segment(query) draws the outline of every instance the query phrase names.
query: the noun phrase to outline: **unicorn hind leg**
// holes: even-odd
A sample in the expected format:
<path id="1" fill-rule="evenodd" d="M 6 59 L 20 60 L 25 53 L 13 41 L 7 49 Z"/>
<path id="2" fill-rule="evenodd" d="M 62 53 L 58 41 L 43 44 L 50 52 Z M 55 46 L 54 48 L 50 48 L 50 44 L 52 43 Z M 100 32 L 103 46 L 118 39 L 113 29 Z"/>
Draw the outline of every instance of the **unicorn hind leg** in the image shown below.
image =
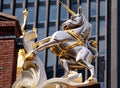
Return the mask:
<path id="1" fill-rule="evenodd" d="M 97 82 L 97 79 L 95 77 L 94 67 L 90 62 L 89 60 L 92 59 L 92 54 L 91 53 L 86 47 L 82 47 L 82 48 L 78 53 L 77 57 L 76 58 L 76 63 L 77 63 L 85 68 L 88 68 L 91 74 L 91 75 L 88 79 L 87 81 L 90 82 Z"/>

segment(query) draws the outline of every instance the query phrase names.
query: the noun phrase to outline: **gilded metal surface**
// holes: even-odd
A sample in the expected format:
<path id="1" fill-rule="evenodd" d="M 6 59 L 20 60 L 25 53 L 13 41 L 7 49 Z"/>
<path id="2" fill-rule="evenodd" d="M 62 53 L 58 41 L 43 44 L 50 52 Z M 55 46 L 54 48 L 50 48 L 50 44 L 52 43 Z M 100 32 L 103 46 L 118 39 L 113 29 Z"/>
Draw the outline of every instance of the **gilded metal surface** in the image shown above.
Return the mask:
<path id="1" fill-rule="evenodd" d="M 78 43 L 78 44 L 83 46 L 84 45 L 84 41 L 83 37 L 76 32 L 75 32 L 72 30 L 66 30 L 67 32 L 77 39 Z"/>

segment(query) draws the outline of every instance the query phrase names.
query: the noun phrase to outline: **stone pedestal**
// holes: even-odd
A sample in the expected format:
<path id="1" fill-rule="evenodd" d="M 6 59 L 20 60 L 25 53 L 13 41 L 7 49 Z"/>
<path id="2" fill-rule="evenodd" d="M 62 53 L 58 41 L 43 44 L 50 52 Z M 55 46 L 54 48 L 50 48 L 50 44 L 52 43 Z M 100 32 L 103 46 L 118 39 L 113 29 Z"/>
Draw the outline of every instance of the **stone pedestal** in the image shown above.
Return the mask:
<path id="1" fill-rule="evenodd" d="M 11 88 L 12 83 L 16 80 L 16 70 L 17 62 L 18 48 L 16 44 L 17 44 L 16 42 L 16 38 L 17 38 L 21 35 L 20 26 L 18 19 L 14 16 L 13 16 L 6 14 L 0 12 L 0 88 Z"/>
<path id="2" fill-rule="evenodd" d="M 76 88 L 100 88 L 100 83 L 91 83 L 89 84 L 82 85 L 78 87 Z"/>

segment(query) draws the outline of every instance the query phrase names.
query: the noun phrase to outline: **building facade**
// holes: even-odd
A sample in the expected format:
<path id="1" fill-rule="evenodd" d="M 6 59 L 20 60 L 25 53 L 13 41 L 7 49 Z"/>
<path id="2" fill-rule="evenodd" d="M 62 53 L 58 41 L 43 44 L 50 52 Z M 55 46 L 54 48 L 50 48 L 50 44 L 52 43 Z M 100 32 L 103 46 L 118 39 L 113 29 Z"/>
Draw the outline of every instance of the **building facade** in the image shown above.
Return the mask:
<path id="1" fill-rule="evenodd" d="M 117 0 L 60 0 L 69 7 L 75 12 L 77 12 L 77 9 L 81 4 L 83 13 L 90 23 L 92 24 L 92 28 L 91 39 L 95 39 L 98 43 L 98 49 L 99 55 L 98 59 L 95 60 L 91 63 L 95 65 L 96 73 L 98 80 L 101 84 L 102 88 L 117 88 L 117 35 Z M 26 8 L 28 11 L 28 16 L 26 26 L 26 31 L 32 30 L 33 27 L 38 29 L 38 38 L 34 41 L 37 41 L 53 34 L 55 31 L 62 30 L 61 26 L 62 22 L 63 22 L 70 17 L 70 15 L 60 4 L 57 0 L 0 0 L 0 11 L 6 13 L 11 14 L 18 17 L 19 20 L 22 25 L 22 22 L 23 18 L 22 11 Z M 49 49 L 47 49 L 39 53 L 40 58 L 43 60 L 48 78 L 62 76 L 64 72 L 62 67 L 60 65 L 59 61 L 59 57 L 57 57 L 53 54 L 51 53 Z M 88 75 L 88 69 L 80 71 L 85 75 L 83 75 L 86 79 Z"/>

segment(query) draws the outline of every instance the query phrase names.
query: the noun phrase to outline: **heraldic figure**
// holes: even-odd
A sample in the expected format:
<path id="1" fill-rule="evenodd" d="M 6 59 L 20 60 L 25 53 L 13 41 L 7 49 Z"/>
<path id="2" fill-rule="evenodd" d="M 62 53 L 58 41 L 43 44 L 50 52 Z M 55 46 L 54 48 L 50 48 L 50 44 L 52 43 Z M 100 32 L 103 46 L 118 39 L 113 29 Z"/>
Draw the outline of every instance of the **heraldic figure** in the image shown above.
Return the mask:
<path id="1" fill-rule="evenodd" d="M 93 59 L 97 58 L 98 54 L 97 49 L 97 45 L 96 41 L 92 40 L 89 39 L 91 33 L 92 27 L 91 29 L 91 25 L 87 20 L 82 13 L 81 5 L 78 9 L 78 10 L 77 14 L 76 14 L 61 2 L 60 2 L 66 9 L 71 15 L 71 17 L 64 22 L 63 21 L 62 28 L 64 30 L 58 31 L 57 31 L 51 36 L 49 36 L 39 41 L 35 42 L 34 43 L 34 48 L 28 49 L 30 48 L 30 44 L 26 43 L 26 38 L 28 43 L 28 40 L 29 42 L 28 35 L 31 34 L 32 36 L 33 29 L 31 33 L 30 31 L 27 33 L 26 33 L 23 39 L 24 39 L 24 48 L 28 51 L 25 57 L 25 63 L 23 66 L 23 73 L 25 69 L 26 70 L 30 70 L 27 68 L 33 68 L 35 71 L 34 74 L 37 75 L 41 74 L 40 72 L 36 74 L 35 73 L 36 72 L 39 70 L 37 69 L 43 69 L 42 71 L 44 70 L 44 65 L 40 65 L 43 67 L 40 67 L 38 63 L 39 62 L 35 63 L 36 61 L 40 61 L 35 58 L 38 58 L 38 52 L 39 52 L 47 48 L 51 48 L 50 49 L 55 55 L 60 57 L 60 62 L 65 71 L 65 75 L 59 78 L 52 78 L 48 80 L 46 79 L 43 81 L 39 81 L 42 80 L 42 77 L 38 76 L 39 78 L 36 77 L 38 82 L 39 83 L 34 84 L 35 88 L 68 88 L 70 87 L 65 87 L 65 85 L 70 86 L 76 86 L 83 85 L 89 83 L 93 83 L 97 82 L 97 79 L 95 75 L 94 67 L 91 63 L 92 59 Z M 85 68 L 89 69 L 90 73 L 90 77 L 88 77 L 88 79 L 83 82 L 81 76 L 80 72 L 79 74 L 76 69 L 81 69 Z M 53 83 L 55 87 L 50 87 Z M 44 75 L 45 73 L 46 72 L 42 72 Z M 32 88 L 34 87 L 29 87 Z M 36 85 L 38 86 L 35 86 Z"/>

